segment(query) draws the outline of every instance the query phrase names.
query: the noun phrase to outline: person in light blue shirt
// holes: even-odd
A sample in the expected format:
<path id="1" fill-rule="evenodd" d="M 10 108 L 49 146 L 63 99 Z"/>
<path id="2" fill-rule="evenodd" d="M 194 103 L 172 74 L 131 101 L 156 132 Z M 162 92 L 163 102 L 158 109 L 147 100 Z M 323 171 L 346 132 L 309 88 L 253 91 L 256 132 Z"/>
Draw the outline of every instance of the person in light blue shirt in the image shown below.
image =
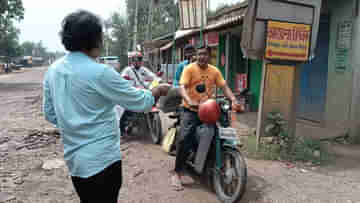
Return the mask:
<path id="1" fill-rule="evenodd" d="M 114 106 L 119 105 L 128 110 L 139 112 L 150 110 L 160 96 L 165 96 L 169 89 L 169 85 L 161 85 L 151 91 L 136 89 L 125 80 L 111 67 L 96 62 L 96 58 L 101 54 L 103 36 L 101 19 L 89 12 L 81 10 L 70 14 L 62 22 L 61 40 L 64 46 L 69 53 L 49 67 L 45 75 L 43 86 L 43 109 L 46 119 L 57 127 L 61 134 L 64 145 L 64 157 L 72 177 L 73 184 L 81 202 L 103 202 L 116 203 L 122 182 L 122 168 L 120 148 L 120 134 L 118 118 Z"/>
<path id="2" fill-rule="evenodd" d="M 173 86 L 175 87 L 179 87 L 180 86 L 179 83 L 181 76 L 182 73 L 185 67 L 190 63 L 194 62 L 195 57 L 195 49 L 193 45 L 189 44 L 184 47 L 184 55 L 185 60 L 181 63 L 178 66 L 175 73 L 174 78 Z"/>

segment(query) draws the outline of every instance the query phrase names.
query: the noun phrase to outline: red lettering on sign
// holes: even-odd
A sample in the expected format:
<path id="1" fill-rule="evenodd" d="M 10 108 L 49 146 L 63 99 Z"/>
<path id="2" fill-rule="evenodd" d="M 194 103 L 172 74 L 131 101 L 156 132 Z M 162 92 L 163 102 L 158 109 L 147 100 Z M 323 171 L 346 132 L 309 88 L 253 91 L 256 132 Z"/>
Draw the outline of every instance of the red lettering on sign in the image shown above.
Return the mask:
<path id="1" fill-rule="evenodd" d="M 298 28 L 294 28 L 290 29 L 274 27 L 270 27 L 268 30 L 268 35 L 269 39 L 276 40 L 280 40 L 297 41 L 301 41 L 305 42 L 309 39 L 310 33 L 310 31 L 304 30 Z"/>

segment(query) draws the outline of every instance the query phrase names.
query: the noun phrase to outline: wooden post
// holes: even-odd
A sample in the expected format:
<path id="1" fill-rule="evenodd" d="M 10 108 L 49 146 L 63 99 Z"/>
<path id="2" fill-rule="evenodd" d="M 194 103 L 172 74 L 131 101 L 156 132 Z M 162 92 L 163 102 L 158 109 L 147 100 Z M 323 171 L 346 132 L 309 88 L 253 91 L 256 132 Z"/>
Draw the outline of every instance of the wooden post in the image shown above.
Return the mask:
<path id="1" fill-rule="evenodd" d="M 256 151 L 260 150 L 259 149 L 260 139 L 263 132 L 262 123 L 263 125 L 263 107 L 264 97 L 263 99 L 265 83 L 266 75 L 267 70 L 266 70 L 268 61 L 264 60 L 263 59 L 262 77 L 261 82 L 260 97 L 258 114 L 257 119 L 256 137 Z"/>
<path id="2" fill-rule="evenodd" d="M 300 89 L 301 69 L 301 64 L 297 64 L 295 67 L 295 70 L 293 84 L 291 107 L 288 124 L 288 131 L 291 141 L 290 140 L 290 145 L 288 149 L 289 151 L 287 152 L 291 152 L 293 148 L 293 145 L 295 141 L 296 132 L 297 114 L 297 109 L 300 97 Z"/>
<path id="3" fill-rule="evenodd" d="M 300 91 L 300 80 L 301 66 L 299 63 L 298 65 L 294 65 L 286 66 L 295 69 L 287 76 L 293 80 L 289 83 L 287 87 L 289 87 L 288 92 L 285 97 L 281 97 L 282 100 L 285 101 L 288 99 L 288 103 L 283 103 L 280 105 L 284 105 L 281 111 L 280 111 L 288 122 L 288 131 L 291 141 L 291 145 L 289 146 L 289 150 L 292 150 L 292 145 L 295 141 L 297 110 L 298 103 Z M 257 138 L 256 143 L 256 150 L 259 151 L 261 137 L 264 133 L 265 128 L 264 124 L 267 114 L 269 111 L 269 105 L 273 105 L 269 102 L 269 97 L 271 93 L 273 86 L 269 86 L 268 80 L 272 75 L 268 76 L 268 74 L 271 74 L 269 70 L 269 63 L 266 61 L 264 61 L 262 75 L 261 90 L 260 99 L 260 103 L 258 115 L 258 119 L 256 133 Z M 278 69 L 286 72 L 286 67 L 285 65 L 283 69 Z M 287 91 L 284 88 L 283 91 Z M 270 79 L 275 79 L 274 77 Z M 267 96 L 265 99 L 265 94 Z"/>

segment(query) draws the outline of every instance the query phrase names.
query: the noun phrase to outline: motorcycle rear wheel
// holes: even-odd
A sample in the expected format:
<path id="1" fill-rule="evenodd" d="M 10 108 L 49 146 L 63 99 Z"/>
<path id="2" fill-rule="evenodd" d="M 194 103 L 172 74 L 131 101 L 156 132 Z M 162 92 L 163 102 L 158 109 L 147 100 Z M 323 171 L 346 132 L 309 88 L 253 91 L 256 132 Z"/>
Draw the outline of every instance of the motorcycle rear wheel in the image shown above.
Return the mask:
<path id="1" fill-rule="evenodd" d="M 162 128 L 161 119 L 159 113 L 151 113 L 153 114 L 149 114 L 147 120 L 148 118 L 148 125 L 153 144 L 158 144 L 161 142 L 162 136 Z"/>
<path id="2" fill-rule="evenodd" d="M 223 165 L 220 170 L 213 173 L 213 183 L 214 189 L 219 200 L 224 203 L 234 203 L 240 201 L 240 200 L 245 192 L 246 188 L 247 178 L 247 168 L 246 163 L 243 157 L 239 151 L 234 149 L 225 149 L 222 153 L 222 159 Z"/>

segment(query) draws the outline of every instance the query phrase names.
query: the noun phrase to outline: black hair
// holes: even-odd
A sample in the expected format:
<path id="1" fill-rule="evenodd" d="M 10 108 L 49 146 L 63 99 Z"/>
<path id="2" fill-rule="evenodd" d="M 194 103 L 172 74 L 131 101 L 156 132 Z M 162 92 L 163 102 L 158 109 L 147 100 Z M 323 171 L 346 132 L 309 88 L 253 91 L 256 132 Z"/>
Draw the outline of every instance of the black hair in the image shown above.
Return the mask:
<path id="1" fill-rule="evenodd" d="M 187 44 L 186 46 L 185 44 L 184 51 L 184 52 L 188 52 L 195 51 L 195 47 L 191 44 Z"/>
<path id="2" fill-rule="evenodd" d="M 101 48 L 102 46 L 103 35 L 102 30 L 102 22 L 100 18 L 93 14 L 87 11 L 83 10 L 79 10 L 72 13 L 65 17 L 62 23 L 62 29 L 60 33 L 62 43 L 68 51 L 75 51 L 90 50 L 94 48 Z"/>
<path id="3" fill-rule="evenodd" d="M 203 44 L 201 45 L 196 49 L 198 50 L 202 49 L 206 49 L 209 55 L 211 52 L 211 48 L 205 44 Z"/>

